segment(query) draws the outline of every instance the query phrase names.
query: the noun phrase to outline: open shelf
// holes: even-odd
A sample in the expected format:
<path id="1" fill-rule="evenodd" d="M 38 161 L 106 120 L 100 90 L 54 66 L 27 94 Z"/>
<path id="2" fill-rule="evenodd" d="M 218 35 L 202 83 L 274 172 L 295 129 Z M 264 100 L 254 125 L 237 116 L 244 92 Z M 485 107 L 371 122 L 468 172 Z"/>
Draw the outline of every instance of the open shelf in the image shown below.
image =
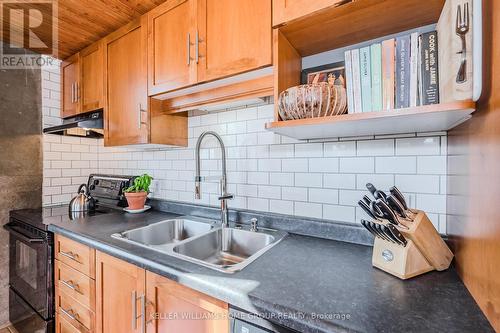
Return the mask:
<path id="1" fill-rule="evenodd" d="M 441 131 L 448 130 L 469 119 L 475 110 L 475 103 L 471 100 L 448 103 L 392 110 L 340 115 L 336 116 L 272 122 L 266 124 L 266 129 L 275 133 L 300 140 L 311 139 L 319 139 L 375 135 Z"/>
<path id="2" fill-rule="evenodd" d="M 339 6 L 332 6 L 286 23 L 278 29 L 301 56 L 306 56 L 366 41 L 383 36 L 408 30 L 437 22 L 446 0 L 356 0 Z"/>

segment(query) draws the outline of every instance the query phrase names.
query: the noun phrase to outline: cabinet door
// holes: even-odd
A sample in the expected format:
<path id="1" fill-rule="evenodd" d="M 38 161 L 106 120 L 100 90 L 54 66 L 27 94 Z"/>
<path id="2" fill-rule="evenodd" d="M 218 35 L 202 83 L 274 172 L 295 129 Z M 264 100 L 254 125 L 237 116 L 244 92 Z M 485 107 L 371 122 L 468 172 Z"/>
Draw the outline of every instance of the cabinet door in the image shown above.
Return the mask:
<path id="1" fill-rule="evenodd" d="M 150 272 L 146 272 L 147 306 L 146 316 L 147 320 L 146 333 L 174 333 L 185 332 L 208 333 L 229 333 L 228 304 L 181 285 L 168 279 Z"/>
<path id="2" fill-rule="evenodd" d="M 81 99 L 81 106 L 82 112 L 91 111 L 102 108 L 104 103 L 103 90 L 103 55 L 102 42 L 100 41 L 86 48 L 80 52 L 81 76 L 81 85 L 80 89 Z"/>
<path id="3" fill-rule="evenodd" d="M 338 4 L 346 0 L 313 0 L 315 1 L 307 0 L 273 0 L 273 26 L 275 27 L 286 23 L 293 20 L 312 13 L 318 10 L 334 5 Z"/>
<path id="4" fill-rule="evenodd" d="M 119 145 L 142 144 L 148 142 L 149 125 L 147 107 L 147 72 L 146 45 L 147 41 L 146 20 L 144 17 L 132 22 L 109 36 L 105 43 L 105 60 L 107 103 L 105 115 L 105 145 Z"/>
<path id="5" fill-rule="evenodd" d="M 97 332 L 102 333 L 136 333 L 143 332 L 142 325 L 145 320 L 143 307 L 145 287 L 145 271 L 136 266 L 97 251 L 96 256 L 96 291 L 96 324 Z"/>
<path id="6" fill-rule="evenodd" d="M 199 62 L 198 69 L 198 82 L 207 81 L 263 67 L 272 64 L 271 0 L 198 0 L 199 56 L 194 59 Z"/>
<path id="7" fill-rule="evenodd" d="M 196 83 L 196 64 L 193 58 L 195 54 L 195 24 L 196 0 L 169 0 L 153 10 L 148 14 L 149 44 L 149 60 L 148 64 L 149 76 L 148 93 L 151 95 L 187 86 Z"/>
<path id="8" fill-rule="evenodd" d="M 61 116 L 62 118 L 73 116 L 79 113 L 80 109 L 79 108 L 78 90 L 79 68 L 79 55 L 75 54 L 61 63 L 61 73 L 62 103 L 62 111 Z"/>

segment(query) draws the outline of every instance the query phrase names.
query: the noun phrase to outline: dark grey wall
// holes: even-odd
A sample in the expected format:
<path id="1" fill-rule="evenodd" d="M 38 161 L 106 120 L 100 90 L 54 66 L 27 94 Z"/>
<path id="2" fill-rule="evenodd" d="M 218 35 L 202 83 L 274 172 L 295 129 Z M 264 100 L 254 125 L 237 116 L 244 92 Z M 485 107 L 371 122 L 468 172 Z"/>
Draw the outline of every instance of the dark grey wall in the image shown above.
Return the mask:
<path id="1" fill-rule="evenodd" d="M 40 69 L 26 70 L 8 70 L 0 69 L 0 225 L 7 223 L 9 211 L 13 209 L 36 207 L 41 206 L 42 164 L 41 119 L 42 112 L 41 101 L 41 78 Z M 0 327 L 8 321 L 8 233 L 0 227 Z"/>

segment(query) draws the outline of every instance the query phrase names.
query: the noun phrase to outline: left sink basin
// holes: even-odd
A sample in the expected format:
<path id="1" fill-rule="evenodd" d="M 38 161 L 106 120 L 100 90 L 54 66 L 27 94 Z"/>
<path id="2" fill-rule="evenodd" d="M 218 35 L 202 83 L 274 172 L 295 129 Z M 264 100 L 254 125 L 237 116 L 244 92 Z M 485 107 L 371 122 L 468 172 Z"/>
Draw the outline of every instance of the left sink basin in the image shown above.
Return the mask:
<path id="1" fill-rule="evenodd" d="M 112 237 L 140 245 L 149 247 L 154 246 L 161 246 L 179 242 L 183 240 L 209 232 L 213 228 L 213 224 L 184 218 L 176 218 L 157 222 L 143 227 L 127 230 L 120 233 L 113 234 Z"/>

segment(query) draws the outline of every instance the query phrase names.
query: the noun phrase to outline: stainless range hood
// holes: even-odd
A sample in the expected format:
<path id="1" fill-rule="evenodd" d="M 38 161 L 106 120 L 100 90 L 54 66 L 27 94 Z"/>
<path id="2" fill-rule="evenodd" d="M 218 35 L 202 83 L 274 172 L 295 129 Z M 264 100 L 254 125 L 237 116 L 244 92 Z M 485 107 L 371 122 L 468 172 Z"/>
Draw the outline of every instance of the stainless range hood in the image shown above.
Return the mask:
<path id="1" fill-rule="evenodd" d="M 103 109 L 95 111 L 89 112 L 64 119 L 61 125 L 50 127 L 43 129 L 43 133 L 83 137 L 94 138 L 102 138 L 104 125 L 103 116 Z"/>

